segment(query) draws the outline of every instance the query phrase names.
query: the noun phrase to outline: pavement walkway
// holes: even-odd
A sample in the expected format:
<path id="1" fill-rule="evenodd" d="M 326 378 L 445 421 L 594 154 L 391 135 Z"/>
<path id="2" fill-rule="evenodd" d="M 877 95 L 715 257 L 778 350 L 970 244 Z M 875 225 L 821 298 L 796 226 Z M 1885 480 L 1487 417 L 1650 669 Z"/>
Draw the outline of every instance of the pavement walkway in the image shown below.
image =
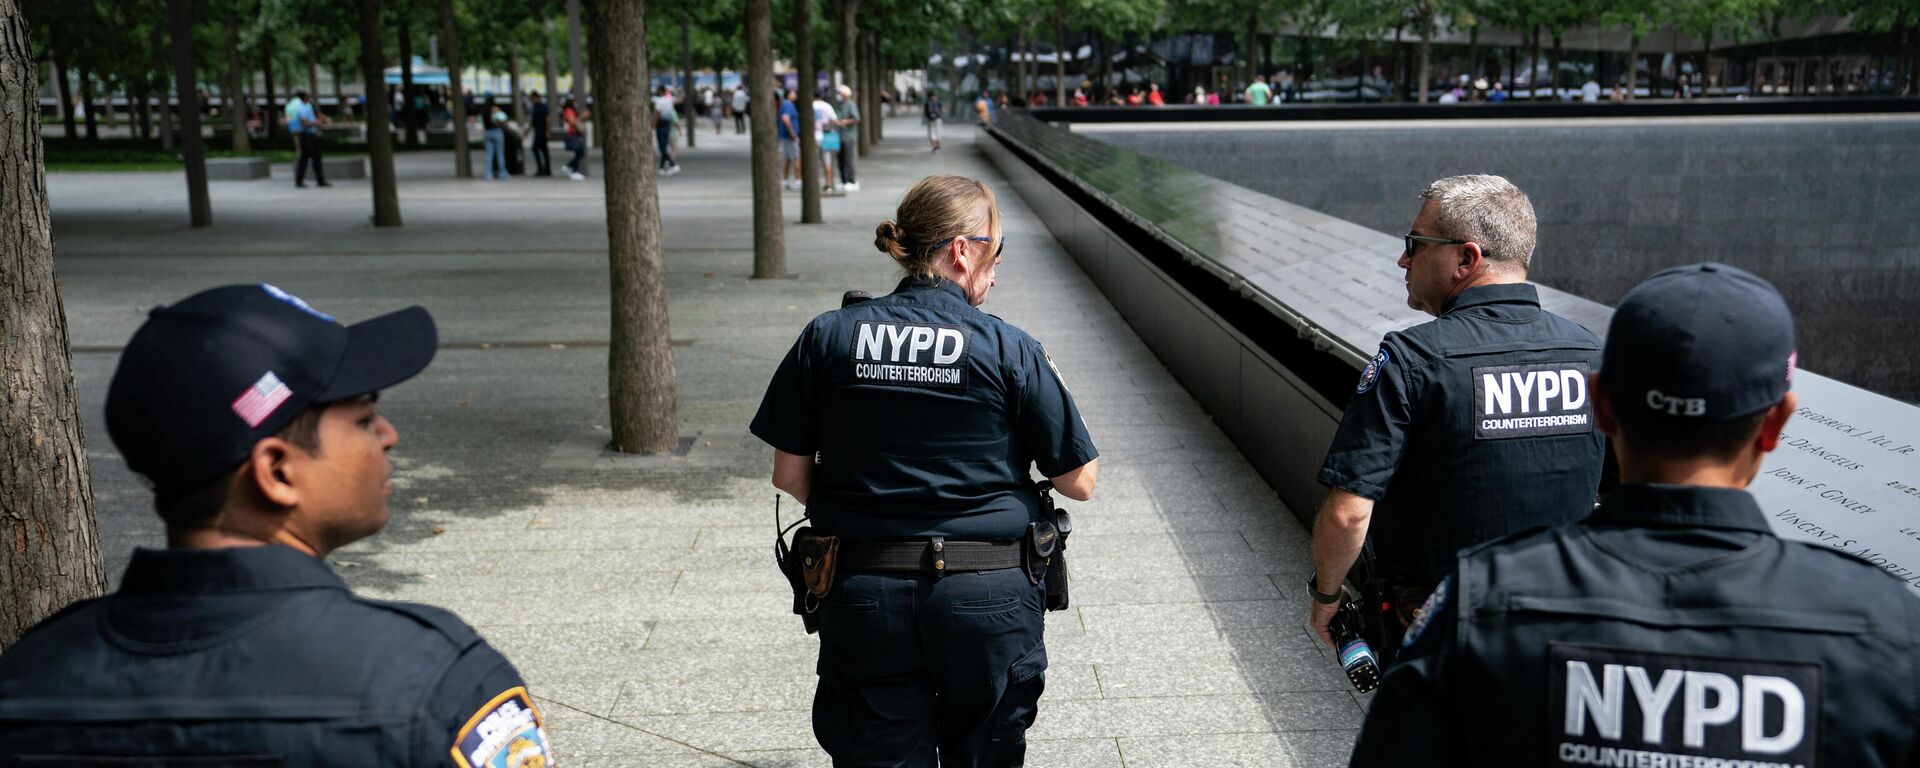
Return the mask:
<path id="1" fill-rule="evenodd" d="M 334 189 L 293 189 L 287 165 L 268 180 L 212 183 L 215 228 L 189 230 L 180 174 L 53 174 L 48 185 L 104 543 L 116 582 L 132 548 L 163 543 L 146 494 L 115 453 L 98 415 L 117 352 L 150 307 L 220 283 L 269 280 L 349 323 L 418 302 L 440 321 L 442 350 L 426 374 L 383 395 L 381 406 L 401 432 L 389 529 L 329 559 L 365 595 L 434 603 L 457 611 L 514 661 L 530 682 L 565 766 L 827 766 L 808 725 L 817 637 L 804 635 L 771 559 L 770 450 L 745 431 L 769 376 L 801 327 L 850 288 L 887 293 L 897 279 L 891 262 L 871 247 L 873 229 L 915 179 L 943 171 L 999 180 L 961 127 L 949 129 L 945 152 L 930 156 L 915 121 L 901 117 L 859 169 L 863 191 L 824 201 L 826 224 L 788 226 L 789 280 L 753 281 L 746 137 L 705 132 L 683 158 L 685 173 L 660 183 L 684 456 L 605 456 L 606 244 L 601 183 L 520 177 L 504 182 L 452 179 L 450 152 L 400 157 L 403 229 L 373 230 L 366 181 L 336 180 Z M 1074 505 L 1073 609 L 1047 616 L 1050 670 L 1027 761 L 1034 766 L 1342 766 L 1365 705 L 1302 626 L 1309 536 L 1010 189 L 1000 188 L 1009 244 L 988 308 L 1043 341 L 1078 399 L 1104 460 L 1094 502 Z M 786 193 L 787 219 L 798 219 L 798 193 Z"/>

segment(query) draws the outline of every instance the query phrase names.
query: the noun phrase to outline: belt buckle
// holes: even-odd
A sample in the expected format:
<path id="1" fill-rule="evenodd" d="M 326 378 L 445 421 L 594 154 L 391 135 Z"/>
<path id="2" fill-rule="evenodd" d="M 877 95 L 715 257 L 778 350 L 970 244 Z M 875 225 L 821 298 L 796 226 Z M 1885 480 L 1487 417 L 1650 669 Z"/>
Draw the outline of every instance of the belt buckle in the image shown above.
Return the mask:
<path id="1" fill-rule="evenodd" d="M 944 574 L 946 565 L 944 558 L 944 537 L 932 537 L 930 541 L 931 558 L 934 576 L 936 580 Z"/>

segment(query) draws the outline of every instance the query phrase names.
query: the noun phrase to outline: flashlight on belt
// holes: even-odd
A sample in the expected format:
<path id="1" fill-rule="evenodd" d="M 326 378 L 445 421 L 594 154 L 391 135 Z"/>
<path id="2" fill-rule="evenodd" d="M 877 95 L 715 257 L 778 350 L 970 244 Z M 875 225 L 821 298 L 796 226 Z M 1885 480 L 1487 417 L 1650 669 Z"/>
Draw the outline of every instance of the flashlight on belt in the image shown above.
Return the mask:
<path id="1" fill-rule="evenodd" d="M 1353 686 L 1361 693 L 1371 692 L 1378 687 L 1381 673 L 1378 657 L 1361 635 L 1360 630 L 1361 617 L 1358 603 L 1349 601 L 1343 603 L 1329 624 L 1329 632 L 1337 649 L 1339 662 Z"/>

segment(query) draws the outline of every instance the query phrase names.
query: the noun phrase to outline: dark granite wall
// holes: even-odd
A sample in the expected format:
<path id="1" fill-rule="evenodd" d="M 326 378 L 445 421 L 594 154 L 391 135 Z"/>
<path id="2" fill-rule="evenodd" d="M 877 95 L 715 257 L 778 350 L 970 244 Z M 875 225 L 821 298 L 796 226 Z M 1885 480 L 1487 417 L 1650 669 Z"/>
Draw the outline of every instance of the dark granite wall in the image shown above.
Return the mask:
<path id="1" fill-rule="evenodd" d="M 1796 312 L 1802 366 L 1908 402 L 1920 402 L 1920 119 L 1866 117 L 1659 121 L 1498 122 L 1378 127 L 1229 130 L 1101 131 L 1097 125 L 1077 128 L 1086 135 L 1385 232 L 1403 233 L 1419 208 L 1418 193 L 1434 178 L 1461 173 L 1493 173 L 1508 177 L 1532 198 L 1541 227 L 1533 267 L 1534 280 L 1611 305 L 1643 277 L 1664 266 L 1713 259 L 1747 268 L 1775 282 Z"/>

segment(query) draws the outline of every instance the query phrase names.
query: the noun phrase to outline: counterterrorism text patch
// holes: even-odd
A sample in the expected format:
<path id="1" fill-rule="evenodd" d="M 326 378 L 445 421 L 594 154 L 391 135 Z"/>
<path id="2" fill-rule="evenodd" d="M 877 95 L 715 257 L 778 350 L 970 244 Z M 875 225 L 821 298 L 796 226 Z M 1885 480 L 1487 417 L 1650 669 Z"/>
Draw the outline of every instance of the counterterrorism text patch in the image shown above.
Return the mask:
<path id="1" fill-rule="evenodd" d="M 1475 367 L 1471 369 L 1474 391 L 1472 415 L 1475 439 L 1502 439 L 1591 433 L 1594 429 L 1587 380 L 1589 365 L 1585 362 L 1549 362 Z"/>
<path id="2" fill-rule="evenodd" d="M 1734 766 L 1757 768 L 1815 768 L 1819 740 L 1822 670 L 1818 664 L 1645 652 L 1629 649 L 1553 642 L 1549 652 L 1548 766 L 1664 765 L 1679 768 Z"/>
<path id="3" fill-rule="evenodd" d="M 967 348 L 970 340 L 967 331 L 959 325 L 864 320 L 857 323 L 852 358 L 854 380 L 858 382 L 916 387 L 965 389 L 968 383 Z"/>

